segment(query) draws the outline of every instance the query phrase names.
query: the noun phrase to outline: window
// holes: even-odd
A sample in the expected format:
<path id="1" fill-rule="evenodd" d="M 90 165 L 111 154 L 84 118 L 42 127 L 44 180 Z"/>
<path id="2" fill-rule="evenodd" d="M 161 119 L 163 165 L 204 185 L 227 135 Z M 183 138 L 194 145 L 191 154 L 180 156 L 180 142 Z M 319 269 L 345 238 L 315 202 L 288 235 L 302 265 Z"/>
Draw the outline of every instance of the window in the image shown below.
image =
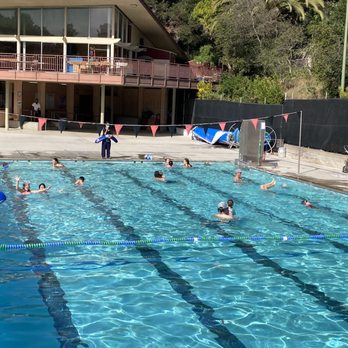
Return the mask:
<path id="1" fill-rule="evenodd" d="M 0 34 L 5 35 L 16 35 L 17 33 L 17 10 L 13 9 L 0 9 Z"/>
<path id="2" fill-rule="evenodd" d="M 111 31 L 112 13 L 112 9 L 110 8 L 91 8 L 90 11 L 90 37 L 111 37 Z"/>
<path id="3" fill-rule="evenodd" d="M 21 28 L 21 32 L 20 30 L 21 35 L 36 35 L 40 36 L 41 34 L 41 9 L 21 9 L 20 12 Z"/>
<path id="4" fill-rule="evenodd" d="M 67 12 L 67 36 L 78 37 L 88 37 L 89 35 L 89 9 L 87 8 L 69 8 Z"/>
<path id="5" fill-rule="evenodd" d="M 64 34 L 64 10 L 62 7 L 61 9 L 55 8 L 57 9 L 51 8 L 45 8 L 42 13 L 43 21 L 42 35 L 47 36 L 63 36 Z"/>

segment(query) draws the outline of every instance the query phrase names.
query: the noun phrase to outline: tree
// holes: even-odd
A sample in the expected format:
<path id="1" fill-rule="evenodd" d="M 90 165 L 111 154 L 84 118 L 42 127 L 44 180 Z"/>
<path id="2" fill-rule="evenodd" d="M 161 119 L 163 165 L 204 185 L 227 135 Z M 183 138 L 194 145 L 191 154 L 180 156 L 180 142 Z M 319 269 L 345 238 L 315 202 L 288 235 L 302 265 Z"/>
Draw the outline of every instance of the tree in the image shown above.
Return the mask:
<path id="1" fill-rule="evenodd" d="M 324 15 L 323 8 L 324 10 L 324 0 L 265 0 L 266 4 L 271 8 L 277 7 L 281 10 L 285 10 L 290 12 L 294 12 L 298 15 L 301 20 L 305 20 L 304 19 L 306 15 L 306 11 L 305 13 L 306 8 L 312 10 L 316 13 L 323 19 Z"/>
<path id="2" fill-rule="evenodd" d="M 338 0 L 338 2 L 329 3 L 328 15 L 323 22 L 311 24 L 308 29 L 311 36 L 311 41 L 309 46 L 309 50 L 311 57 L 313 73 L 322 81 L 329 96 L 335 97 L 338 96 L 338 91 L 340 82 L 342 62 L 343 44 L 345 20 L 345 12 L 346 0 Z"/>

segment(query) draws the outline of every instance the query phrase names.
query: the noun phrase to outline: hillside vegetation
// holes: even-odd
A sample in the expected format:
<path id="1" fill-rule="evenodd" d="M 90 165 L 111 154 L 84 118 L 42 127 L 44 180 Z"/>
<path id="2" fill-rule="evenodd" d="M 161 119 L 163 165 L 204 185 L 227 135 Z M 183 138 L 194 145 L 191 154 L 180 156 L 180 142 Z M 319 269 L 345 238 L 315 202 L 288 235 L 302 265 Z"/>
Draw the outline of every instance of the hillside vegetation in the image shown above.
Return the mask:
<path id="1" fill-rule="evenodd" d="M 146 0 L 147 3 L 169 32 L 191 59 L 204 64 L 223 67 L 224 73 L 220 83 L 216 85 L 200 83 L 201 98 L 268 103 L 280 103 L 285 97 L 302 99 L 347 96 L 346 91 L 339 91 L 341 75 L 346 7 L 346 0 L 167 0 Z"/>

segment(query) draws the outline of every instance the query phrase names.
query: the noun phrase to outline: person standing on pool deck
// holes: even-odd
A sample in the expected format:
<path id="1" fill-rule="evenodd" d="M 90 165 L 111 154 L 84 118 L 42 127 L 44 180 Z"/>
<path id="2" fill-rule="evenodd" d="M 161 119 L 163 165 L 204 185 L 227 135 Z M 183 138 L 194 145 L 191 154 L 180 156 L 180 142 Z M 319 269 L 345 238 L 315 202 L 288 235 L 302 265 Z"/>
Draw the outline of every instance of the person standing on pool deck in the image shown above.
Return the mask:
<path id="1" fill-rule="evenodd" d="M 33 116 L 35 116 L 40 117 L 41 115 L 41 106 L 38 100 L 38 98 L 36 98 L 34 102 L 32 104 L 32 110 Z"/>
<path id="2" fill-rule="evenodd" d="M 102 130 L 100 135 L 102 136 L 105 135 L 107 136 L 102 142 L 101 156 L 104 160 L 105 158 L 105 157 L 109 159 L 110 158 L 111 144 L 112 131 L 111 131 L 109 123 L 108 122 Z"/>

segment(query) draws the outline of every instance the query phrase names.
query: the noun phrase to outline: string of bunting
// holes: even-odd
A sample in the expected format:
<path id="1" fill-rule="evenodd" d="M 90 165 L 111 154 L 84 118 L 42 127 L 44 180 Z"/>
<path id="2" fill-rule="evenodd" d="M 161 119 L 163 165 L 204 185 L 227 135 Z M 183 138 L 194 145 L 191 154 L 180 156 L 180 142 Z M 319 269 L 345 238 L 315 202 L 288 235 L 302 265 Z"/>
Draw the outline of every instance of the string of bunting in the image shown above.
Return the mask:
<path id="1" fill-rule="evenodd" d="M 286 242 L 321 241 L 335 239 L 348 239 L 348 234 L 337 234 L 324 234 L 293 236 L 289 235 L 273 236 L 253 235 L 255 236 L 238 236 L 224 237 L 220 236 L 206 237 L 201 237 L 197 236 L 191 237 L 180 237 L 162 238 L 150 239 L 128 240 L 82 240 L 60 241 L 33 243 L 5 244 L 0 244 L 0 251 L 16 250 L 23 249 L 52 248 L 66 247 L 83 246 L 139 246 L 152 244 L 173 243 L 188 243 L 211 242 L 236 242 L 240 241 L 261 242 L 269 241 L 282 242 Z"/>
<path id="2" fill-rule="evenodd" d="M 176 128 L 180 127 L 184 127 L 188 135 L 193 127 L 198 126 L 218 125 L 223 132 L 228 124 L 241 123 L 244 119 L 240 119 L 238 120 L 230 120 L 214 122 L 197 123 L 189 124 L 168 124 L 162 125 L 146 124 L 142 125 L 136 124 L 110 124 L 114 126 L 116 135 L 119 136 L 123 127 L 129 127 L 133 128 L 134 133 L 136 137 L 137 137 L 142 127 L 150 128 L 152 134 L 154 138 L 157 132 L 160 127 L 167 127 L 172 137 L 176 133 Z M 61 133 L 66 130 L 66 127 L 68 123 L 78 124 L 80 129 L 87 125 L 96 126 L 98 134 L 104 126 L 104 124 L 93 122 L 87 122 L 75 121 L 64 119 L 59 119 L 31 116 L 25 115 L 21 115 L 19 119 L 20 128 L 22 128 L 27 118 L 32 119 L 37 119 L 39 126 L 40 130 L 42 130 L 46 123 L 50 121 L 58 122 L 58 128 Z M 261 120 L 265 120 L 273 118 L 282 117 L 288 123 L 288 117 L 292 115 L 298 115 L 298 111 L 292 112 L 279 114 L 275 115 L 251 118 L 250 120 L 256 129 L 257 123 Z"/>

